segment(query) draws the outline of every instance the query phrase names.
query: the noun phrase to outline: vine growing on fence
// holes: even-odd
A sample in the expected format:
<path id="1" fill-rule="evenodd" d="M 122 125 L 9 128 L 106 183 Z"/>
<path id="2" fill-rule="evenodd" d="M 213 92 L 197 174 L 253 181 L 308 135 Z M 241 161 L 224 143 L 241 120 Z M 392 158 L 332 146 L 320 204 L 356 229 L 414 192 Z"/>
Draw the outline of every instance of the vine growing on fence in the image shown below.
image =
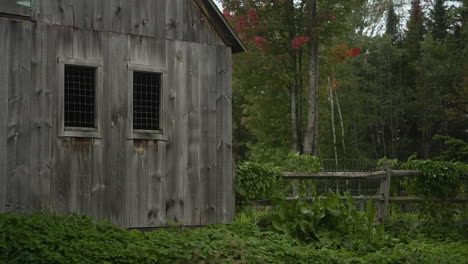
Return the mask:
<path id="1" fill-rule="evenodd" d="M 409 195 L 421 197 L 426 199 L 419 207 L 422 215 L 433 221 L 440 222 L 451 221 L 455 215 L 460 213 L 460 206 L 443 201 L 445 200 L 460 197 L 466 197 L 466 181 L 464 178 L 468 168 L 466 164 L 448 162 L 425 160 L 411 160 L 401 165 L 402 169 L 413 170 L 417 170 L 421 172 L 421 176 L 406 178 L 403 183 Z M 443 199 L 441 201 L 436 199 Z"/>
<path id="2" fill-rule="evenodd" d="M 462 194 L 463 186 L 463 181 L 464 175 L 467 170 L 467 165 L 460 163 L 455 163 L 438 161 L 422 160 L 411 160 L 402 164 L 402 169 L 413 170 L 417 170 L 421 172 L 421 176 L 415 177 L 407 178 L 405 184 L 408 192 L 412 195 L 428 198 L 442 198 L 440 199 L 454 198 Z"/>

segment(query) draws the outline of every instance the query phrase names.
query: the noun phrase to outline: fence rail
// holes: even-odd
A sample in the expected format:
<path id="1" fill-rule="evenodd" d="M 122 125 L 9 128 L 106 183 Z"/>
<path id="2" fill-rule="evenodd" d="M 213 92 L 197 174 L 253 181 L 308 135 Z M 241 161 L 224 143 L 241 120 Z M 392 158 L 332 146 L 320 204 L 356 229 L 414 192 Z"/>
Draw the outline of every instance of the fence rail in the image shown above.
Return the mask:
<path id="1" fill-rule="evenodd" d="M 356 202 L 364 202 L 371 199 L 377 202 L 378 217 L 381 222 L 387 217 L 389 209 L 389 203 L 398 203 L 402 204 L 407 203 L 421 203 L 429 200 L 427 199 L 418 197 L 400 196 L 391 197 L 390 192 L 391 180 L 406 177 L 416 177 L 421 175 L 421 172 L 416 170 L 392 170 L 389 164 L 383 164 L 383 170 L 379 171 L 372 171 L 360 172 L 356 171 L 348 172 L 322 172 L 314 173 L 284 172 L 283 175 L 283 179 L 287 180 L 293 180 L 295 183 L 292 191 L 293 196 L 297 196 L 299 187 L 299 180 L 345 180 L 347 185 L 354 181 L 359 181 L 359 184 L 367 182 L 375 182 L 376 195 L 354 195 L 352 196 Z M 458 204 L 468 204 L 468 197 L 466 198 L 440 199 L 430 199 L 430 201 L 434 202 Z M 259 201 L 255 204 L 261 205 L 262 204 L 266 205 L 269 201 Z M 314 198 L 307 198 L 305 199 L 312 202 Z M 339 184 L 337 182 L 337 190 L 340 188 Z M 290 200 L 295 199 L 292 197 L 287 198 Z"/>

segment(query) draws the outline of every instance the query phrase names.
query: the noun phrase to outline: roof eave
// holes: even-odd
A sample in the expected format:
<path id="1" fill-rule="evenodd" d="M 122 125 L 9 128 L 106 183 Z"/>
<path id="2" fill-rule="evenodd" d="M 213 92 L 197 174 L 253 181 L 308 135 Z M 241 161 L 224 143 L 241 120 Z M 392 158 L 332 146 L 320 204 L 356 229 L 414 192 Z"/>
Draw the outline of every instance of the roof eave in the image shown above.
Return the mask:
<path id="1" fill-rule="evenodd" d="M 242 41 L 226 19 L 215 3 L 211 0 L 197 0 L 197 2 L 201 2 L 206 9 L 202 10 L 207 13 L 208 20 L 210 19 L 216 30 L 226 44 L 231 47 L 233 53 L 238 53 L 247 51 L 247 49 Z"/>

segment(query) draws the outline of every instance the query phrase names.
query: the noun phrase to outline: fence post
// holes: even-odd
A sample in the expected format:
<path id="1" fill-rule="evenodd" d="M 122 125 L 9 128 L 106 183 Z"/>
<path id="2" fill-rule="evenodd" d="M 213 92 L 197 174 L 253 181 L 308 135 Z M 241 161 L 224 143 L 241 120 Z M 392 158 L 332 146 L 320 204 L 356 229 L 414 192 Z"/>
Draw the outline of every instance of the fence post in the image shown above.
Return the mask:
<path id="1" fill-rule="evenodd" d="M 392 173 L 391 167 L 390 163 L 384 163 L 383 166 L 386 172 L 386 176 L 383 178 L 381 178 L 380 185 L 380 194 L 382 195 L 383 201 L 380 202 L 378 208 L 378 217 L 381 222 L 384 221 L 387 215 L 388 211 L 388 203 L 390 192 L 390 185 Z"/>
<path id="2" fill-rule="evenodd" d="M 294 179 L 296 180 L 293 180 L 293 197 L 295 197 L 299 195 L 299 186 L 300 184 L 298 179 Z"/>

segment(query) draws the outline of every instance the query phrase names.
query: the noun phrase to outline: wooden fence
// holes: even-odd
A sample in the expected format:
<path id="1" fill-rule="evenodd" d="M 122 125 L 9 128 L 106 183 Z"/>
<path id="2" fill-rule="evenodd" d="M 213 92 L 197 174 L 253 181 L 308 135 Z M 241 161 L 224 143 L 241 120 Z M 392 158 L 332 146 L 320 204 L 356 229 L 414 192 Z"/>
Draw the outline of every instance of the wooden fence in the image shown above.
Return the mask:
<path id="1" fill-rule="evenodd" d="M 371 199 L 376 202 L 379 220 L 382 221 L 387 217 L 389 209 L 389 203 L 420 203 L 428 199 L 418 197 L 400 196 L 390 197 L 390 188 L 392 179 L 395 179 L 405 177 L 414 177 L 419 176 L 421 172 L 414 170 L 392 170 L 389 164 L 383 164 L 384 170 L 371 172 L 326 172 L 310 173 L 288 172 L 283 173 L 283 179 L 296 181 L 293 185 L 293 196 L 298 195 L 299 184 L 299 180 L 343 180 L 347 181 L 362 180 L 373 180 L 378 182 L 378 195 L 354 195 L 352 196 L 357 203 L 364 203 Z M 467 204 L 468 202 L 468 197 L 464 198 L 442 199 L 432 199 L 436 202 L 446 203 Z M 294 199 L 292 196 L 286 199 Z"/>

